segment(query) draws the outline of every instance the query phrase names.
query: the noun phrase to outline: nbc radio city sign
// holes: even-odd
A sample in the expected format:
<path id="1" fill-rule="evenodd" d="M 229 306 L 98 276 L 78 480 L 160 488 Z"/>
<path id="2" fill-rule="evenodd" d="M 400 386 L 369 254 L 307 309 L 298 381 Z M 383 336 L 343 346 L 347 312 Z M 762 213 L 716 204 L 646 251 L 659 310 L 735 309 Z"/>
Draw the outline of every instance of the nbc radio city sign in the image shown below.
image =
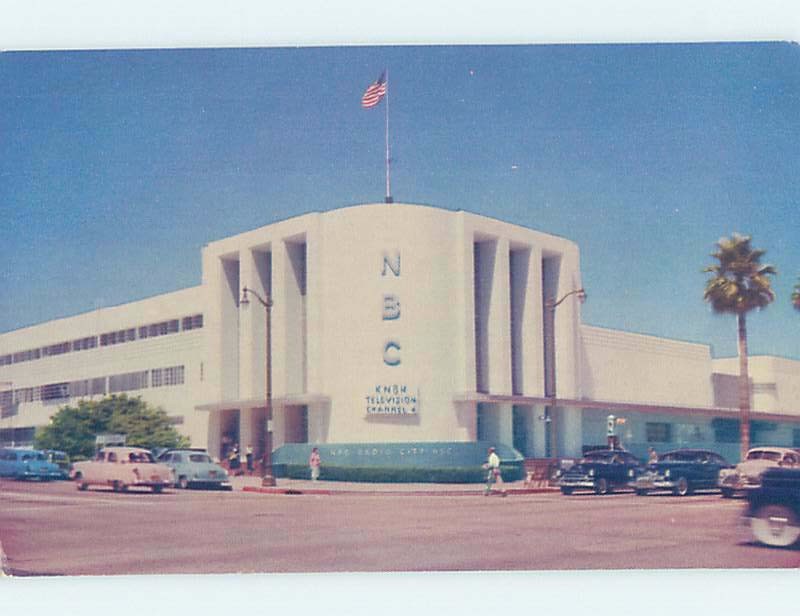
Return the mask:
<path id="1" fill-rule="evenodd" d="M 418 395 L 406 384 L 391 382 L 387 383 L 376 384 L 365 397 L 366 409 L 367 414 L 412 415 L 417 413 Z M 382 360 L 385 365 L 392 368 L 400 366 L 402 362 L 402 347 L 399 340 L 391 338 L 383 343 L 382 354 Z M 381 317 L 383 321 L 398 321 L 401 317 L 401 305 L 399 297 L 393 293 L 384 293 Z M 381 276 L 386 279 L 399 278 L 401 274 L 401 260 L 399 251 L 395 251 L 392 255 L 384 254 L 382 263 Z"/>

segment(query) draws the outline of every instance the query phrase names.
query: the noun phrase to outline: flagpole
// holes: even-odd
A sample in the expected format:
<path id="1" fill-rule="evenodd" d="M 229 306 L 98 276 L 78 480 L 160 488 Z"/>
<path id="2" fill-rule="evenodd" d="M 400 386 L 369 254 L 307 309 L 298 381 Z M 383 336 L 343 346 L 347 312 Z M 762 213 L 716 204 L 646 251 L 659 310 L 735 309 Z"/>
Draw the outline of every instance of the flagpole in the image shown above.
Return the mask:
<path id="1" fill-rule="evenodd" d="M 393 203 L 393 199 L 391 195 L 390 182 L 390 160 L 389 137 L 389 72 L 386 68 L 386 95 L 385 118 L 385 142 L 386 146 L 385 150 L 386 154 L 386 193 L 385 202 L 388 204 Z"/>

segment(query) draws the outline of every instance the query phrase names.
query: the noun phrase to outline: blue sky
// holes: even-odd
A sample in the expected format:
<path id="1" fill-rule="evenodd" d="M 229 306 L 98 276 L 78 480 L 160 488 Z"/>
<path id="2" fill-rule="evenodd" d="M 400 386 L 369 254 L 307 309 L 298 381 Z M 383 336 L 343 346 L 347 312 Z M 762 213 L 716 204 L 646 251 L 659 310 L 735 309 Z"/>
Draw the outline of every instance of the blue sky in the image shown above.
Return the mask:
<path id="1" fill-rule="evenodd" d="M 360 94 L 388 66 L 394 199 L 472 211 L 570 238 L 581 246 L 583 280 L 589 296 L 582 313 L 586 323 L 712 344 L 715 356 L 735 355 L 735 319 L 712 314 L 702 298 L 705 276 L 701 272 L 717 239 L 734 231 L 749 234 L 780 272 L 774 283 L 777 302 L 749 319 L 750 352 L 800 358 L 800 313 L 792 310 L 788 298 L 800 272 L 797 206 L 799 202 L 800 57 L 796 44 L 364 47 L 76 52 L 15 52 L 0 54 L 0 221 L 0 332 L 200 283 L 200 249 L 206 242 L 303 213 L 383 200 L 383 108 L 361 110 Z"/>

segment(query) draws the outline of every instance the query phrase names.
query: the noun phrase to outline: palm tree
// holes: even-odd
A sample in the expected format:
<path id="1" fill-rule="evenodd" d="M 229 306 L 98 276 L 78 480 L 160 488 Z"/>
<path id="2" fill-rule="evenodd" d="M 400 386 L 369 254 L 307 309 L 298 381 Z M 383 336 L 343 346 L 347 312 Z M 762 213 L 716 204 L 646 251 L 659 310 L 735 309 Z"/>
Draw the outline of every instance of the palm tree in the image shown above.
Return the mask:
<path id="1" fill-rule="evenodd" d="M 702 270 L 713 275 L 706 283 L 704 299 L 710 303 L 716 313 L 732 313 L 736 315 L 738 324 L 739 392 L 741 455 L 743 460 L 750 445 L 750 397 L 746 327 L 746 314 L 752 310 L 764 308 L 776 298 L 771 288 L 771 276 L 777 273 L 772 265 L 763 265 L 759 262 L 765 251 L 751 248 L 751 238 L 734 233 L 731 238 L 721 238 L 717 244 L 717 251 L 711 255 L 719 262 Z"/>
<path id="2" fill-rule="evenodd" d="M 795 285 L 793 292 L 791 297 L 794 308 L 800 311 L 800 277 Z"/>

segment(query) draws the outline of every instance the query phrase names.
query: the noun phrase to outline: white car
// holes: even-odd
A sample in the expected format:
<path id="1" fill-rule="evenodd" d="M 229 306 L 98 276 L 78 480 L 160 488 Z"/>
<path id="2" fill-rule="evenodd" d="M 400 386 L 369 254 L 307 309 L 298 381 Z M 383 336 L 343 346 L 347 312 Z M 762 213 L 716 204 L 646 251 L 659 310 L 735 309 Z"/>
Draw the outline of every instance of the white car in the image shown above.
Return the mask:
<path id="1" fill-rule="evenodd" d="M 718 483 L 723 497 L 730 498 L 737 494 L 742 494 L 746 491 L 758 488 L 761 484 L 761 476 L 766 469 L 774 467 L 800 468 L 800 454 L 797 450 L 781 447 L 756 447 L 749 450 L 744 461 L 737 464 L 735 468 L 721 470 Z"/>
<path id="2" fill-rule="evenodd" d="M 73 465 L 73 477 L 79 490 L 85 490 L 91 485 L 99 485 L 111 487 L 114 491 L 121 492 L 127 491 L 129 487 L 148 487 L 156 494 L 172 484 L 172 471 L 164 465 L 156 463 L 148 450 L 134 447 L 106 447 L 98 452 L 94 460 L 78 462 Z"/>

